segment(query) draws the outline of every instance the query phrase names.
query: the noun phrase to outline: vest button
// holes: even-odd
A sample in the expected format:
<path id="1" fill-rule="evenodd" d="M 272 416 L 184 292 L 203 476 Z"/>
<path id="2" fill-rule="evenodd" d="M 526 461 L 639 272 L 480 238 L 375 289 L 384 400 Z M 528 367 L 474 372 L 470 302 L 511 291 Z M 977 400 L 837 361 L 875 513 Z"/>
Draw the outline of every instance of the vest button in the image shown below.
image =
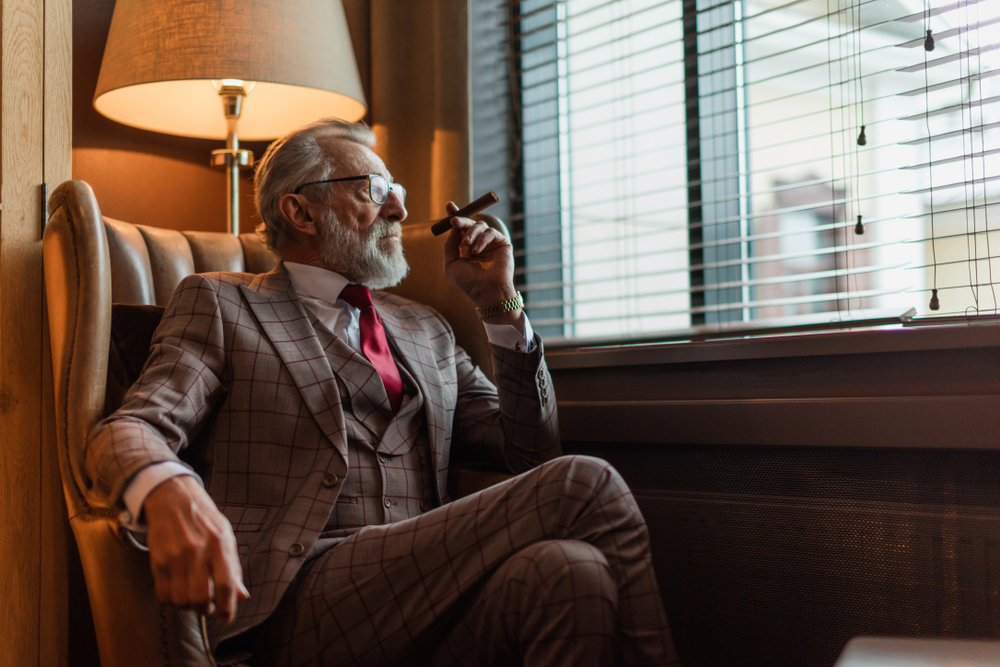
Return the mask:
<path id="1" fill-rule="evenodd" d="M 421 511 L 426 512 L 430 510 L 431 508 L 431 504 L 428 500 L 425 500 L 421 501 L 420 506 Z"/>
<path id="2" fill-rule="evenodd" d="M 384 454 L 378 454 L 378 458 L 380 462 L 385 463 L 388 461 L 388 457 Z"/>
<path id="3" fill-rule="evenodd" d="M 384 505 L 386 508 L 390 508 L 392 504 L 392 503 L 391 499 L 387 497 L 387 498 L 384 499 Z"/>
<path id="4" fill-rule="evenodd" d="M 298 543 L 293 543 L 288 550 L 289 555 L 296 557 L 301 556 L 304 552 L 304 548 L 302 544 Z"/>
<path id="5" fill-rule="evenodd" d="M 327 473 L 323 478 L 322 482 L 323 486 L 327 487 L 331 487 L 335 486 L 338 480 L 338 476 L 332 473 Z"/>

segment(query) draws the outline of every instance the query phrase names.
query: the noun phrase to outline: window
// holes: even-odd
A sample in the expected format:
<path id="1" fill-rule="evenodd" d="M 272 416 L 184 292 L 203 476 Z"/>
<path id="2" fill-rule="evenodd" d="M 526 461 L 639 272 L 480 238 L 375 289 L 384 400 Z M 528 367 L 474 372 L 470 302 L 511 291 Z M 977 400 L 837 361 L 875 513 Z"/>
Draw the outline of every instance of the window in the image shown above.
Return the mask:
<path id="1" fill-rule="evenodd" d="M 476 193 L 492 189 L 502 196 L 515 241 L 518 280 L 534 327 L 549 339 L 592 341 L 655 338 L 673 332 L 723 331 L 902 317 L 997 316 L 1000 265 L 1000 1 L 919 2 L 908 0 L 529 0 L 505 2 L 474 3 L 473 110 Z"/>

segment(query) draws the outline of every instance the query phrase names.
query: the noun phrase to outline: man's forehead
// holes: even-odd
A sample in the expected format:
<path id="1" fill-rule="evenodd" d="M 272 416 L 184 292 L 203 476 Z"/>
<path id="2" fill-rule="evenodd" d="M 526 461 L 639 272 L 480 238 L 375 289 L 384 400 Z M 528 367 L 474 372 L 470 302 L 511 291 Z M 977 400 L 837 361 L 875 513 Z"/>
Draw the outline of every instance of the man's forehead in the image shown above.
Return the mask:
<path id="1" fill-rule="evenodd" d="M 337 165 L 336 174 L 340 176 L 358 175 L 372 173 L 380 174 L 391 180 L 391 176 L 381 159 L 371 149 L 349 140 L 335 137 L 325 137 L 318 140 L 321 146 L 328 151 Z"/>

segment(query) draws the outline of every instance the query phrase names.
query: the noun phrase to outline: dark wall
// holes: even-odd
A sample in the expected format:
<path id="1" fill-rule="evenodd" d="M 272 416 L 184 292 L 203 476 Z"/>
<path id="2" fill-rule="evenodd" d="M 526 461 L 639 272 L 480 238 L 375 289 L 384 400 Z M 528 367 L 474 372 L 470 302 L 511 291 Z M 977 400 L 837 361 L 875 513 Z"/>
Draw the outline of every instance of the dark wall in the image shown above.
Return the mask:
<path id="1" fill-rule="evenodd" d="M 685 667 L 832 667 L 848 639 L 862 635 L 1000 639 L 1000 451 L 991 451 L 673 446 L 631 443 L 565 443 L 568 452 L 602 456 L 611 462 L 629 483 L 648 523 L 656 572 L 682 663 Z"/>
<path id="2" fill-rule="evenodd" d="M 553 350 L 549 354 L 566 452 L 602 457 L 614 464 L 632 488 L 649 526 L 654 565 L 684 667 L 832 667 L 849 638 L 865 635 L 1000 639 L 1000 329 L 995 324 L 919 330 L 861 331 L 851 333 L 598 350 Z"/>

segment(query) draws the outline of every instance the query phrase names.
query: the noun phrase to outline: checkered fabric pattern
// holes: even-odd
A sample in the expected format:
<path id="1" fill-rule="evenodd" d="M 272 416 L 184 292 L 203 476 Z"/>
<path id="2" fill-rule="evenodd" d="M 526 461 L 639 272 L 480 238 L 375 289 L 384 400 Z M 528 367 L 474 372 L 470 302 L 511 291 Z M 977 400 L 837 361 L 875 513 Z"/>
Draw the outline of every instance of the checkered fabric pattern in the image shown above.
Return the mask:
<path id="1" fill-rule="evenodd" d="M 186 277 L 176 289 L 152 342 L 151 354 L 142 375 L 126 396 L 121 409 L 97 426 L 86 450 L 86 470 L 93 483 L 87 498 L 95 505 L 120 508 L 122 489 L 139 469 L 161 461 L 179 461 L 178 451 L 197 463 L 210 495 L 233 523 L 250 600 L 241 603 L 234 623 L 209 627 L 214 643 L 243 632 L 267 619 L 314 549 L 330 518 L 348 472 L 347 426 L 336 375 L 282 264 L 270 273 L 255 276 L 244 274 L 203 274 Z M 376 306 L 400 359 L 422 394 L 435 504 L 448 503 L 446 480 L 452 447 L 468 448 L 514 472 L 523 472 L 560 454 L 555 404 L 544 396 L 549 380 L 540 345 L 529 355 L 493 347 L 500 394 L 456 344 L 451 329 L 435 311 L 397 296 L 375 293 Z M 356 378 L 361 385 L 379 380 Z"/>
<path id="2" fill-rule="evenodd" d="M 435 507 L 433 476 L 429 467 L 430 451 L 424 416 L 424 404 L 422 392 L 401 361 L 397 361 L 405 390 L 402 405 L 393 415 L 384 391 L 378 391 L 379 384 L 366 380 L 373 369 L 367 360 L 314 319 L 313 324 L 318 337 L 337 376 L 344 413 L 348 446 L 348 473 L 326 528 L 313 548 L 322 550 L 330 547 L 323 540 L 344 537 L 368 525 L 377 525 L 414 517 Z"/>
<path id="3" fill-rule="evenodd" d="M 308 563 L 270 619 L 253 632 L 254 666 L 517 665 L 532 665 L 585 667 L 591 665 L 669 665 L 677 662 L 652 568 L 646 526 L 630 491 L 616 471 L 603 461 L 586 457 L 562 457 L 503 483 L 408 520 L 364 528 Z"/>

